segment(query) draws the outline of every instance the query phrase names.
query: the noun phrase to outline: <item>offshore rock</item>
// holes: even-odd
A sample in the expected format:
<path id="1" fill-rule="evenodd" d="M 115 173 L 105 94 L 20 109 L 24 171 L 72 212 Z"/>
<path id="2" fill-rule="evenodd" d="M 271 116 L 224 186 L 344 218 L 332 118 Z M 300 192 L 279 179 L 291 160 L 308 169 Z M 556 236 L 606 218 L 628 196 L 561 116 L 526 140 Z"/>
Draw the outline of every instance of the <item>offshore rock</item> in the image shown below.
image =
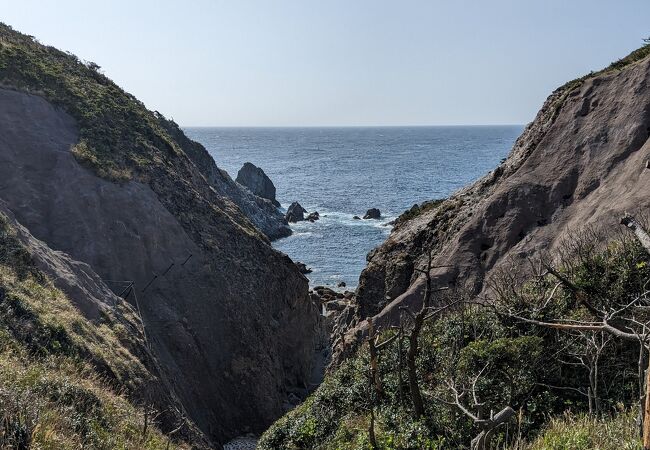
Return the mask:
<path id="1" fill-rule="evenodd" d="M 306 220 L 304 215 L 307 211 L 297 202 L 293 202 L 289 207 L 286 214 L 285 218 L 289 223 L 293 223 Z"/>
<path id="2" fill-rule="evenodd" d="M 249 189 L 254 194 L 262 198 L 268 199 L 271 203 L 279 208 L 280 204 L 276 199 L 276 188 L 271 180 L 262 169 L 247 161 L 240 170 L 239 170 L 235 181 Z"/>
<path id="3" fill-rule="evenodd" d="M 370 208 L 363 217 L 363 219 L 380 219 L 381 217 L 381 213 L 379 209 L 375 208 Z"/>

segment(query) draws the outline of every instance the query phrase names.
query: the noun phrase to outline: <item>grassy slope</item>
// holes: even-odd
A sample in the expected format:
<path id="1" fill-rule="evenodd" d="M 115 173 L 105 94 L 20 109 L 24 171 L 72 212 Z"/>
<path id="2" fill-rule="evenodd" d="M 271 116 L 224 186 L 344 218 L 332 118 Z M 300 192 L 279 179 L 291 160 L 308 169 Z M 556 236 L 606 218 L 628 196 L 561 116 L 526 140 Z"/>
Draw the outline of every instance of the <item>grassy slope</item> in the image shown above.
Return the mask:
<path id="1" fill-rule="evenodd" d="M 99 323 L 90 323 L 50 281 L 32 265 L 30 256 L 17 240 L 4 218 L 0 216 L 0 448 L 26 448 L 19 445 L 29 444 L 34 448 L 64 449 L 82 448 L 124 448 L 143 449 L 166 448 L 169 439 L 151 425 L 143 436 L 144 414 L 122 394 L 145 384 L 152 377 L 127 348 L 132 336 L 119 321 L 107 316 Z"/>
<path id="2" fill-rule="evenodd" d="M 79 122 L 80 142 L 74 153 L 104 176 L 117 180 L 130 179 L 151 164 L 165 164 L 172 155 L 180 155 L 182 151 L 160 124 L 160 118 L 146 109 L 142 103 L 122 90 L 98 71 L 95 65 L 83 63 L 74 56 L 51 47 L 43 46 L 31 38 L 14 31 L 6 25 L 0 25 L 0 78 L 2 84 L 42 95 L 71 114 Z"/>
<path id="3" fill-rule="evenodd" d="M 33 38 L 15 31 L 7 25 L 0 23 L 0 85 L 40 95 L 63 109 L 77 121 L 80 139 L 73 152 L 79 162 L 96 172 L 99 176 L 118 182 L 134 180 L 148 184 L 168 210 L 177 217 L 186 230 L 200 242 L 202 232 L 209 228 L 217 230 L 235 226 L 249 235 L 265 239 L 233 203 L 217 196 L 201 178 L 197 169 L 188 156 L 197 153 L 195 148 L 185 148 L 171 136 L 182 132 L 175 123 L 166 119 L 160 113 L 150 111 L 137 99 L 123 90 L 100 72 L 96 65 L 82 62 L 74 55 L 41 44 Z"/>
<path id="4" fill-rule="evenodd" d="M 622 411 L 616 415 L 598 419 L 583 414 L 579 415 L 569 414 L 553 418 L 541 434 L 530 444 L 523 443 L 516 448 L 523 450 L 589 450 L 593 449 L 606 450 L 639 450 L 638 429 L 635 422 L 636 417 L 634 408 Z"/>

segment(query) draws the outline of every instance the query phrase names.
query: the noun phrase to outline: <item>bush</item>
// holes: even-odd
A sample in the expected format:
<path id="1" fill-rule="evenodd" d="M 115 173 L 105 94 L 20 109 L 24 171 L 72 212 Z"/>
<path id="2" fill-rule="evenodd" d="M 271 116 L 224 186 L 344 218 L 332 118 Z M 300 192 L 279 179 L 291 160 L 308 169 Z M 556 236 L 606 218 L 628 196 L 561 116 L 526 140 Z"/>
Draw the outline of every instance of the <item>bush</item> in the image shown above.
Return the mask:
<path id="1" fill-rule="evenodd" d="M 611 448 L 595 438 L 598 430 L 606 433 L 603 438 L 636 444 L 634 434 L 627 431 L 633 412 L 629 411 L 611 418 L 595 420 L 581 414 L 589 408 L 585 393 L 589 374 L 586 367 L 570 361 L 587 350 L 577 336 L 514 320 L 496 310 L 471 303 L 425 325 L 419 340 L 418 379 L 425 403 L 425 417 L 414 419 L 407 386 L 400 391 L 398 372 L 399 356 L 395 341 L 380 352 L 379 365 L 384 394 L 374 405 L 376 441 L 380 449 L 466 448 L 479 430 L 459 409 L 448 404 L 453 398 L 445 381 L 452 380 L 459 391 L 466 393 L 462 401 L 471 408 L 471 388 L 475 379 L 476 393 L 486 412 L 499 411 L 507 405 L 520 412 L 517 421 L 497 429 L 492 443 L 500 448 L 523 445 L 517 435 L 534 443 L 532 448 Z M 369 358 L 365 344 L 323 383 L 306 402 L 274 424 L 262 437 L 259 448 L 367 449 L 372 392 L 367 379 Z M 636 241 L 624 238 L 612 241 L 604 247 L 600 238 L 566 243 L 566 252 L 558 256 L 558 270 L 582 291 L 588 292 L 597 307 L 625 303 L 644 292 L 650 279 L 650 258 Z M 584 307 L 571 290 L 556 286 L 557 282 L 548 276 L 521 282 L 507 269 L 505 275 L 492 280 L 499 301 L 516 310 L 531 310 L 558 317 L 584 317 Z M 601 411 L 609 414 L 616 405 L 623 404 L 629 408 L 638 400 L 636 370 L 638 347 L 614 341 L 601 353 L 599 375 Z M 551 297 L 551 291 L 554 295 L 543 313 L 536 309 L 536 303 Z M 566 410 L 576 411 L 576 415 L 562 416 Z M 405 339 L 402 350 L 404 359 L 408 344 Z M 381 336 L 383 341 L 395 332 L 390 331 Z M 402 377 L 406 385 L 407 376 L 405 369 Z M 617 432 L 618 425 L 628 427 Z M 545 429 L 549 418 L 554 418 Z"/>

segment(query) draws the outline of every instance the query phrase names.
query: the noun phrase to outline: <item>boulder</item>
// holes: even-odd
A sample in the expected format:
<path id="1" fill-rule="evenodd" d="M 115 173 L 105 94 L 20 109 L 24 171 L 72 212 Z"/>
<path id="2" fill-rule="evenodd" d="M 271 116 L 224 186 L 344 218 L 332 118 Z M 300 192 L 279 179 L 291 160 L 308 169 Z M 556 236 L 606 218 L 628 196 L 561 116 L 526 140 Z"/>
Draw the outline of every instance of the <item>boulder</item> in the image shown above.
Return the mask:
<path id="1" fill-rule="evenodd" d="M 352 219 L 356 220 L 360 220 L 362 219 L 358 216 L 356 215 L 352 217 L 354 218 Z"/>
<path id="2" fill-rule="evenodd" d="M 378 219 L 381 217 L 381 213 L 379 209 L 375 208 L 370 208 L 366 213 L 363 218 L 364 219 Z"/>
<path id="3" fill-rule="evenodd" d="M 333 301 L 329 301 L 324 304 L 327 311 L 343 311 L 347 305 L 345 302 L 338 300 L 331 300 Z"/>
<path id="4" fill-rule="evenodd" d="M 322 286 L 316 286 L 313 291 L 314 292 L 320 297 L 323 302 L 335 299 L 337 298 L 337 292 L 329 288 Z"/>
<path id="5" fill-rule="evenodd" d="M 288 209 L 285 217 L 288 222 L 293 223 L 306 220 L 305 219 L 304 215 L 307 211 L 297 202 L 293 202 Z"/>
<path id="6" fill-rule="evenodd" d="M 346 287 L 346 283 L 343 281 L 342 281 L 338 283 L 337 287 Z"/>
<path id="7" fill-rule="evenodd" d="M 320 216 L 318 212 L 316 211 L 309 214 L 308 215 L 305 219 L 306 220 L 312 222 L 313 222 L 320 219 Z"/>
<path id="8" fill-rule="evenodd" d="M 277 207 L 281 206 L 276 199 L 276 189 L 273 183 L 262 169 L 247 161 L 240 170 L 239 170 L 235 181 L 249 189 L 253 193 L 258 196 L 269 200 Z"/>

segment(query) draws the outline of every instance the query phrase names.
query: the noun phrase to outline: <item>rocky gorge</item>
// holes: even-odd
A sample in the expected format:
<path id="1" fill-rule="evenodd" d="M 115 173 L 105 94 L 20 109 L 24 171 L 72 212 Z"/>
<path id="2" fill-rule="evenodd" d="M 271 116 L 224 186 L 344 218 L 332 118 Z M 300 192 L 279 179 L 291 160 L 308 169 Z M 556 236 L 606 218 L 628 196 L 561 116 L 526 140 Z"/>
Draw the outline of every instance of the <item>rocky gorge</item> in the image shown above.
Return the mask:
<path id="1" fill-rule="evenodd" d="M 553 374 L 529 380 L 541 370 L 535 365 L 557 336 L 478 309 L 494 290 L 496 276 L 508 272 L 517 283 L 532 278 L 547 288 L 532 262 L 564 250 L 566 241 L 585 228 L 618 229 L 621 217 L 630 213 L 641 216 L 650 209 L 650 46 L 645 46 L 603 70 L 569 82 L 552 93 L 501 164 L 483 178 L 445 198 L 418 203 L 395 220 L 387 241 L 369 253 L 357 288 L 349 291 L 345 283 L 308 287 L 311 268 L 272 248 L 271 241 L 289 236 L 296 223 L 321 221 L 327 213 L 309 212 L 294 200 L 283 214 L 273 181 L 260 168 L 247 161 L 233 180 L 198 142 L 190 140 L 176 123 L 148 109 L 91 65 L 0 23 L 0 374 L 1 446 L 24 448 L 29 439 L 55 440 L 60 448 L 101 447 L 102 439 L 115 448 L 259 448 L 263 449 L 466 448 L 473 425 L 487 423 L 479 412 L 470 424 L 460 402 L 470 390 L 480 411 L 476 388 L 496 405 L 520 408 L 518 428 L 534 437 L 544 414 L 561 414 L 567 404 L 586 410 L 584 398 L 566 398 L 537 389 L 558 379 L 573 382 L 581 376 L 547 359 Z M 567 275 L 559 272 L 546 304 L 560 291 L 569 307 L 579 306 L 600 280 L 613 280 L 610 294 L 626 296 L 629 285 L 647 275 L 648 259 L 641 249 L 603 240 L 606 253 Z M 434 289 L 463 298 L 464 309 L 450 307 L 423 329 L 419 348 L 417 332 L 405 339 L 405 315 L 415 323 L 434 317 L 435 307 L 426 303 Z M 608 401 L 623 414 L 639 400 L 635 384 L 625 377 L 625 387 Z M 422 379 L 427 407 L 413 414 L 413 381 L 405 382 L 404 357 L 408 358 L 408 376 Z M 624 375 L 631 371 L 630 345 L 619 345 L 607 357 L 621 357 Z M 376 221 L 383 217 L 379 208 L 371 208 L 355 220 Z M 575 285 L 561 292 L 562 277 L 578 277 Z M 606 267 L 596 282 L 586 275 Z M 394 342 L 397 351 L 376 356 Z M 593 389 L 590 384 L 587 403 L 591 414 Z M 576 308 L 574 317 L 584 320 L 586 311 Z M 567 387 L 581 393 L 582 384 Z M 488 373 L 491 383 L 478 383 Z"/>

